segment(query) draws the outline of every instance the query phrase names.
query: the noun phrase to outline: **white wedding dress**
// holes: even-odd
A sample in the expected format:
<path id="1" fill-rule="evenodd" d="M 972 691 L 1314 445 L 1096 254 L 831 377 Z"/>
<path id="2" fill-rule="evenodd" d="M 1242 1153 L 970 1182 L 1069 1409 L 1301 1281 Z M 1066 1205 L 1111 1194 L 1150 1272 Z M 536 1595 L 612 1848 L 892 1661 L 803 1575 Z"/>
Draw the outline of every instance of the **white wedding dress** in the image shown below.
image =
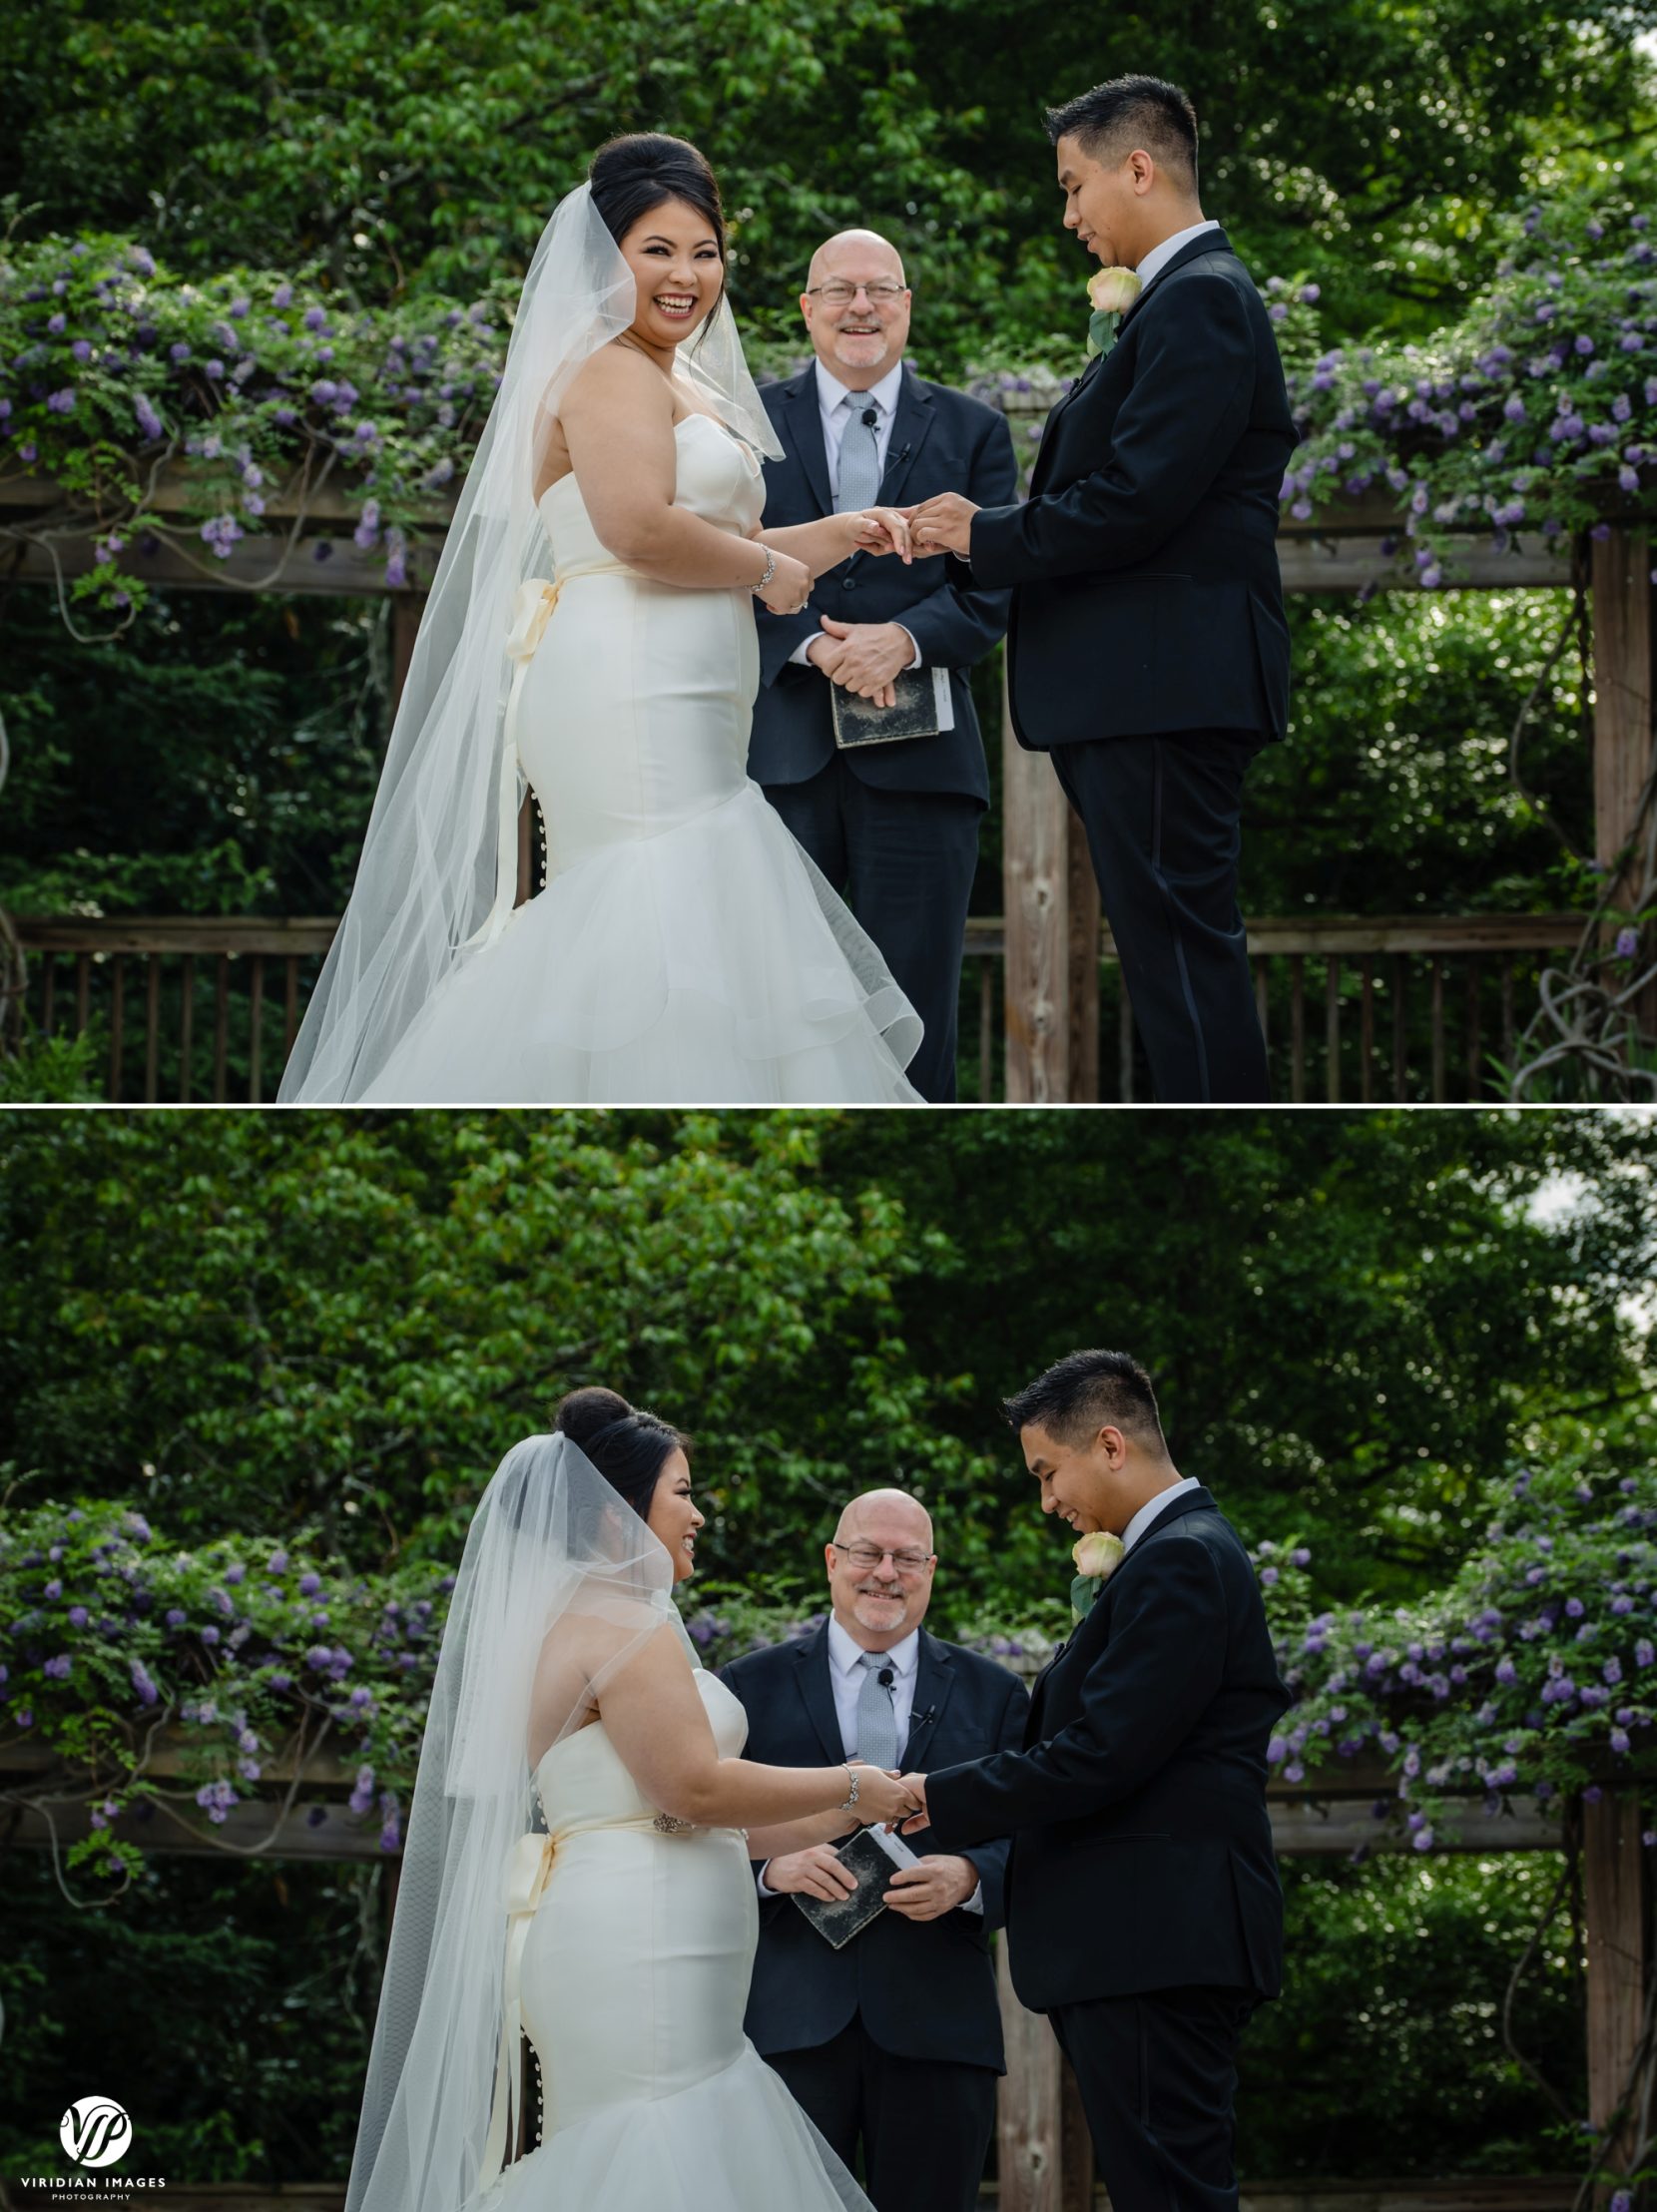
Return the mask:
<path id="1" fill-rule="evenodd" d="M 518 2021 L 534 2047 L 542 2087 L 543 2139 L 466 2206 L 466 2212 L 873 2212 L 849 2174 L 742 2030 L 759 1923 L 757 1897 L 743 1832 L 729 1829 L 662 1830 L 599 1721 L 582 1728 L 547 1750 L 535 1777 L 548 1834 L 524 1838 L 511 1882 L 503 2055 L 515 2064 Z M 747 1739 L 747 1717 L 739 1700 L 712 1673 L 695 1673 L 721 1757 L 736 1757 Z"/>
<path id="2" fill-rule="evenodd" d="M 415 1017 L 363 1099 L 369 1103 L 918 1103 L 902 1071 L 920 1041 L 920 1022 L 873 945 L 745 773 L 759 658 L 752 594 L 660 585 L 612 560 L 597 537 L 573 473 L 544 492 L 537 508 L 555 563 L 550 612 L 509 711 L 519 759 L 541 807 L 549 843 L 546 886 L 513 913 L 498 936 L 465 955 Z M 694 412 L 676 426 L 677 503 L 735 535 L 751 532 L 764 509 L 763 472 L 750 450 L 710 415 Z"/>

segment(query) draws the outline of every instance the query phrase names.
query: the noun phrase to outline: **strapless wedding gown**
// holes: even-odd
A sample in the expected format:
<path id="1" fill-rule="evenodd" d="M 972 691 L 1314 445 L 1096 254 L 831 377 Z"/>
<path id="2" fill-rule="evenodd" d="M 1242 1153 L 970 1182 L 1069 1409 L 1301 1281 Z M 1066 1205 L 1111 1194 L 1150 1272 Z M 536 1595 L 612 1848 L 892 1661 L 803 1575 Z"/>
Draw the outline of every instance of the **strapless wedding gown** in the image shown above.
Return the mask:
<path id="1" fill-rule="evenodd" d="M 372 1103 L 918 1103 L 902 1071 L 919 1043 L 921 1023 L 868 938 L 745 773 L 760 661 L 751 593 L 670 587 L 623 568 L 600 543 L 573 473 L 544 492 L 538 510 L 553 554 L 556 594 L 509 711 L 517 752 L 547 825 L 548 880 L 491 941 L 463 957 L 409 1027 L 364 1099 Z M 759 461 L 714 418 L 695 412 L 676 426 L 677 503 L 730 533 L 746 535 L 760 519 L 765 495 Z"/>
<path id="2" fill-rule="evenodd" d="M 742 2030 L 758 1929 L 758 1905 L 744 1834 L 728 1828 L 662 1832 L 599 1721 L 552 1746 L 535 1778 L 548 1832 L 524 1838 L 508 1886 L 511 1905 L 503 2050 L 515 2062 L 518 2020 L 534 2048 L 542 2089 L 543 2139 L 465 2207 L 465 2212 L 873 2212 L 850 2175 Z M 747 1718 L 740 1701 L 711 1673 L 695 1676 L 722 1757 L 737 1757 L 747 1739 Z"/>

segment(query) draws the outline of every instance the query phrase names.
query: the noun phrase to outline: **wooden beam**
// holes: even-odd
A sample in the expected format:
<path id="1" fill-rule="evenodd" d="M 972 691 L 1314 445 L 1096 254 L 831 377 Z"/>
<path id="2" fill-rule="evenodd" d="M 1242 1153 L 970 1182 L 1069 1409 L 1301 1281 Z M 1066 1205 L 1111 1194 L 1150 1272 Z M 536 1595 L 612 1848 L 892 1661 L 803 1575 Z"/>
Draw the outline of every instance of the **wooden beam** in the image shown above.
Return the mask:
<path id="1" fill-rule="evenodd" d="M 1376 1854 L 1397 1854 L 1409 1844 L 1395 1823 L 1377 1821 L 1370 1804 L 1344 1799 L 1323 1805 L 1268 1800 L 1274 1850 L 1282 1858 L 1349 1856 L 1360 1849 Z M 1435 1856 L 1499 1854 L 1558 1850 L 1562 1844 L 1562 1822 L 1530 1801 L 1513 1800 L 1509 1811 L 1488 1817 L 1477 1802 L 1462 1801 L 1453 1820 L 1435 1836 Z M 1395 1801 L 1395 1782 L 1379 1793 Z"/>
<path id="2" fill-rule="evenodd" d="M 383 597 L 387 592 L 384 551 L 361 551 L 348 536 L 302 535 L 289 550 L 282 537 L 245 535 L 222 560 L 196 539 L 175 540 L 137 529 L 120 559 L 124 571 L 150 584 L 174 590 L 270 592 L 307 596 Z M 96 567 L 95 533 L 76 529 L 53 532 L 50 550 L 33 536 L 17 538 L 0 523 L 0 553 L 8 579 L 51 584 L 59 574 L 70 580 Z M 413 589 L 421 591 L 433 572 L 442 546 L 440 540 L 409 549 L 406 565 Z"/>
<path id="3" fill-rule="evenodd" d="M 1623 2169 L 1637 2144 L 1639 2109 L 1651 2061 L 1636 2075 L 1645 2011 L 1645 1941 L 1644 1855 L 1638 1794 L 1606 1789 L 1597 1802 L 1583 1804 L 1582 1868 L 1585 1938 L 1589 2117 L 1597 2129 L 1608 2126 L 1621 2112 L 1626 2116 L 1606 2156 L 1614 2169 Z"/>
<path id="4" fill-rule="evenodd" d="M 325 953 L 338 926 L 337 917 L 206 916 L 153 917 L 136 915 L 103 917 L 27 917 L 14 922 L 26 952 L 86 952 L 96 957 L 117 953 L 265 954 L 281 956 Z"/>
<path id="5" fill-rule="evenodd" d="M 221 1857 L 228 1846 L 240 1858 L 333 1862 L 401 1858 L 379 1850 L 378 1812 L 360 1821 L 340 1804 L 308 1801 L 285 1813 L 276 1804 L 249 1798 L 230 1809 L 222 1825 L 213 1822 L 188 1798 L 178 1802 L 149 1800 L 110 1823 L 110 1834 L 150 1851 L 178 1856 Z M 27 1804 L 15 1798 L 0 1800 L 0 1848 L 59 1849 L 92 1833 L 89 1805 L 83 1798 L 40 1792 Z"/>
<path id="6" fill-rule="evenodd" d="M 287 522 L 299 516 L 355 527 L 364 491 L 343 473 L 334 470 L 318 485 L 315 466 L 295 465 L 280 479 L 262 486 L 267 519 Z M 160 470 L 146 504 L 155 513 L 171 518 L 218 502 L 225 496 L 223 472 L 190 456 L 177 456 Z M 85 495 L 70 491 L 48 475 L 24 473 L 0 478 L 0 517 L 78 519 L 86 514 Z M 411 510 L 413 519 L 442 531 L 455 513 L 463 477 L 457 475 L 448 487 L 425 495 Z"/>
<path id="7" fill-rule="evenodd" d="M 1383 551 L 1381 538 L 1366 536 L 1293 536 L 1280 530 L 1278 553 L 1283 587 L 1287 593 L 1349 593 L 1379 590 L 1415 592 L 1419 589 L 1408 567 Z M 1444 582 L 1432 594 L 1458 590 L 1507 590 L 1568 587 L 1571 580 L 1570 552 L 1558 550 L 1556 542 L 1538 537 L 1518 540 L 1509 551 L 1499 551 L 1487 540 L 1471 540 L 1454 548 Z"/>
<path id="8" fill-rule="evenodd" d="M 1024 750 L 1014 735 L 1003 670 L 1003 901 L 1005 917 L 1005 1085 L 1008 1104 L 1088 1102 L 1098 1098 L 1098 947 L 1101 937 L 1099 897 L 1082 826 L 1067 802 L 1047 755 Z"/>
<path id="9" fill-rule="evenodd" d="M 1583 932 L 1584 917 L 1572 913 L 1452 916 L 1418 914 L 1365 917 L 1317 914 L 1292 917 L 1254 917 L 1247 921 L 1251 957 L 1303 954 L 1316 958 L 1385 953 L 1436 954 L 1490 953 L 1505 954 L 1560 949 L 1574 944 Z M 965 953 L 975 957 L 1004 957 L 1007 944 L 1007 923 L 1003 917 L 970 916 L 966 924 Z M 1108 924 L 1101 924 L 1101 956 L 1115 959 L 1116 951 Z"/>

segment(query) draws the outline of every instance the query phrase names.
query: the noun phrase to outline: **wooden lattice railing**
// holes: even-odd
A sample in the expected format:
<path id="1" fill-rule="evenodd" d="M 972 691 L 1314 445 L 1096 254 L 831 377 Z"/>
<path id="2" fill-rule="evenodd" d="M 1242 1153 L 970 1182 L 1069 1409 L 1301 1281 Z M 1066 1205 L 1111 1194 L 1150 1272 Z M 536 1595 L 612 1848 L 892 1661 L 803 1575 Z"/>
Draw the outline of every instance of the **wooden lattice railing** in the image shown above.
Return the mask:
<path id="1" fill-rule="evenodd" d="M 1511 1065 L 1516 1025 L 1532 1002 L 1539 964 L 1575 942 L 1583 925 L 1574 915 L 1262 919 L 1249 924 L 1257 994 L 1279 1101 L 1464 1101 L 1495 1096 L 1492 1065 Z M 336 922 L 330 917 L 279 919 L 250 917 L 69 919 L 19 921 L 28 979 L 10 1007 L 11 1035 L 79 1034 L 96 1025 L 105 1094 L 113 1101 L 252 1101 L 271 1099 Z M 962 1006 L 962 1089 L 984 1101 L 1004 1098 L 1007 1043 L 1004 923 L 986 916 L 968 923 Z M 1106 930 L 1097 965 L 1100 1098 L 1125 1101 L 1148 1095 L 1136 1067 L 1132 1017 Z"/>

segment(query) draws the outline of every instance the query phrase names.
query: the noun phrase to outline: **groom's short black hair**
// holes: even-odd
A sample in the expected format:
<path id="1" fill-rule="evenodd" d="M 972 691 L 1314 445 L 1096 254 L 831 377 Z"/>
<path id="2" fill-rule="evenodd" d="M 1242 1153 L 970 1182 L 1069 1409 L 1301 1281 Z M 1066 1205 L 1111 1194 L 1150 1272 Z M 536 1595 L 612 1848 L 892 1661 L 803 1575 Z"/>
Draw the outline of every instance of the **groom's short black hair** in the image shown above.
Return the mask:
<path id="1" fill-rule="evenodd" d="M 1188 95 L 1172 83 L 1146 75 L 1127 75 L 1101 84 L 1046 112 L 1046 128 L 1052 144 L 1065 135 L 1074 136 L 1087 156 L 1107 167 L 1141 147 L 1170 172 L 1172 180 L 1194 194 L 1197 185 L 1198 133 L 1196 113 Z"/>
<path id="2" fill-rule="evenodd" d="M 1015 1431 L 1034 1423 L 1059 1442 L 1078 1446 L 1091 1439 L 1103 1425 L 1112 1424 L 1152 1450 L 1165 1455 L 1167 1449 L 1153 1386 L 1145 1369 L 1128 1354 L 1102 1350 L 1081 1350 L 1070 1353 L 1004 1402 L 1004 1412 Z"/>

